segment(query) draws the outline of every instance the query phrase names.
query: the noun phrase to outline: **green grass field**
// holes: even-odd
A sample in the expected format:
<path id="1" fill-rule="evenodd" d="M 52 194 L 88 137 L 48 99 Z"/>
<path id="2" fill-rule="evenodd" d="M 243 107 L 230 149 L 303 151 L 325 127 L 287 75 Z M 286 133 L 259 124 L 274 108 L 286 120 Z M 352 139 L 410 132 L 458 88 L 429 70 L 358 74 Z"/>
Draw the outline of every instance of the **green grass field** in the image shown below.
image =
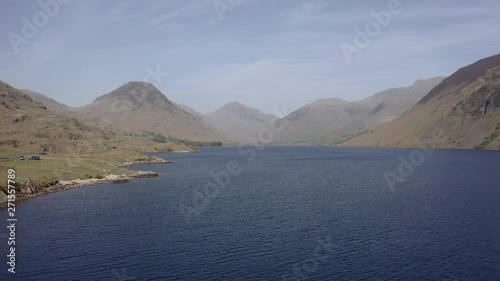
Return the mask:
<path id="1" fill-rule="evenodd" d="M 8 169 L 14 169 L 16 172 L 16 182 L 20 183 L 32 181 L 37 189 L 42 189 L 52 185 L 59 180 L 69 180 L 95 178 L 100 178 L 110 174 L 131 174 L 132 172 L 120 166 L 126 163 L 148 160 L 149 158 L 138 151 L 151 152 L 194 151 L 193 148 L 182 143 L 176 142 L 159 143 L 148 140 L 133 138 L 126 138 L 116 143 L 116 149 L 110 149 L 88 152 L 89 149 L 76 152 L 61 152 L 56 154 L 40 155 L 41 161 L 33 161 L 27 160 L 32 155 L 39 155 L 36 153 L 30 152 L 31 148 L 25 147 L 19 147 L 11 145 L 2 145 L 0 146 L 0 190 L 5 192 L 7 185 L 7 173 Z M 26 160 L 20 160 L 14 155 L 23 155 Z M 4 175 L 4 180 L 1 180 L 2 175 Z"/>
<path id="2" fill-rule="evenodd" d="M 42 155 L 40 161 L 20 160 L 0 160 L 0 172 L 6 176 L 8 168 L 16 170 L 16 182 L 25 182 L 29 180 L 34 182 L 35 186 L 42 188 L 48 187 L 56 180 L 66 180 L 92 178 L 99 178 L 109 174 L 129 174 L 133 172 L 119 166 L 126 162 L 132 162 L 139 158 L 144 157 L 141 153 L 132 152 L 113 150 L 114 151 L 92 153 L 76 155 L 72 154 L 64 154 Z M 7 181 L 1 181 L 0 187 L 3 191 L 7 185 Z"/>

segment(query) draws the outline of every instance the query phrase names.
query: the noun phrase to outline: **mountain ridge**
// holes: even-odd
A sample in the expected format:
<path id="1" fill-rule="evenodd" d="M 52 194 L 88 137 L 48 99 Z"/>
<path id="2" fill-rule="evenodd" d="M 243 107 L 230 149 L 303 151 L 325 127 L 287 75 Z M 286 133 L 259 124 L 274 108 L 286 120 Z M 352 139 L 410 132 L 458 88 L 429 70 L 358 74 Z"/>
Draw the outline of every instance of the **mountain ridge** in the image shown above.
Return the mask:
<path id="1" fill-rule="evenodd" d="M 0 118 L 5 121 L 0 136 L 0 142 L 3 144 L 10 143 L 14 144 L 14 149 L 22 148 L 26 151 L 49 151 L 54 152 L 63 151 L 67 152 L 76 150 L 81 148 L 90 149 L 98 147 L 104 148 L 107 142 L 111 142 L 114 138 L 114 133 L 111 128 L 105 125 L 96 119 L 90 118 L 77 118 L 71 114 L 66 114 L 49 110 L 47 107 L 31 98 L 30 96 L 4 82 L 0 81 Z M 1 149 L 7 149 L 5 146 Z"/>
<path id="2" fill-rule="evenodd" d="M 426 141 L 432 140 L 437 131 L 446 135 L 446 139 L 438 142 L 433 141 L 434 148 L 484 149 L 500 149 L 500 88 L 500 54 L 480 60 L 461 68 L 445 79 L 429 93 L 417 104 L 398 118 L 378 128 L 371 133 L 350 140 L 342 145 L 353 146 L 399 147 L 419 147 Z"/>
<path id="3" fill-rule="evenodd" d="M 273 115 L 267 114 L 255 108 L 253 108 L 238 102 L 231 102 L 212 112 L 204 115 L 206 120 L 215 127 L 220 130 L 229 137 L 243 144 L 249 137 L 257 135 L 262 128 L 268 127 L 273 119 L 278 119 Z"/>
<path id="4" fill-rule="evenodd" d="M 277 135 L 275 143 L 280 144 L 305 144 L 322 145 L 327 144 L 334 145 L 358 135 L 371 130 L 396 118 L 413 106 L 445 77 L 436 77 L 428 79 L 421 79 L 406 87 L 394 88 L 378 92 L 373 95 L 361 100 L 351 102 L 336 98 L 323 99 L 307 104 L 283 118 L 288 124 L 283 132 Z"/>
<path id="5" fill-rule="evenodd" d="M 31 97 L 33 100 L 38 102 L 45 106 L 49 109 L 55 111 L 67 111 L 72 110 L 72 108 L 62 103 L 58 102 L 58 101 L 40 93 L 26 89 L 19 89 L 21 92 Z"/>
<path id="6" fill-rule="evenodd" d="M 206 122 L 201 118 L 190 113 L 177 106 L 172 102 L 152 84 L 145 82 L 132 81 L 124 84 L 112 91 L 96 98 L 94 102 L 85 106 L 78 108 L 79 112 L 93 116 L 97 116 L 106 120 L 116 125 L 118 129 L 130 132 L 153 132 L 162 134 L 166 137 L 196 141 L 204 141 L 208 142 L 219 141 L 230 143 L 231 141 L 222 134 L 215 128 Z"/>

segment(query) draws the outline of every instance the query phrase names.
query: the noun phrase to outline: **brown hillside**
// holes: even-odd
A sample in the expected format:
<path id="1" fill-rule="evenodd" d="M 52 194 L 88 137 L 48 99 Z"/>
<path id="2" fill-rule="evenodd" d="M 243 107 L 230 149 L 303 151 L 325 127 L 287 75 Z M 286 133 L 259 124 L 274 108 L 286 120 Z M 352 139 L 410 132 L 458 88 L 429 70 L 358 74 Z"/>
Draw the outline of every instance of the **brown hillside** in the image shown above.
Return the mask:
<path id="1" fill-rule="evenodd" d="M 37 153 L 42 151 L 51 152 L 77 152 L 81 150 L 103 149 L 113 140 L 115 136 L 110 127 L 107 126 L 97 120 L 90 118 L 76 118 L 69 115 L 61 114 L 50 111 L 43 105 L 35 101 L 27 95 L 5 83 L 0 81 L 0 117 L 2 121 L 2 129 L 0 132 L 0 152 L 5 153 L 23 152 Z"/>
<path id="2" fill-rule="evenodd" d="M 79 108 L 79 112 L 98 117 L 108 121 L 115 125 L 119 129 L 130 132 L 153 132 L 160 133 L 167 137 L 197 141 L 219 141 L 228 142 L 228 140 L 216 129 L 197 116 L 185 111 L 173 103 L 155 87 L 151 84 L 143 82 L 130 82 L 107 94 L 96 99 L 92 104 Z"/>
<path id="3" fill-rule="evenodd" d="M 346 142 L 345 145 L 356 146 L 401 147 L 418 147 L 425 143 L 432 141 L 432 146 L 440 148 L 459 148 L 500 149 L 500 142 L 499 138 L 500 132 L 500 54 L 480 61 L 461 69 L 446 79 L 426 96 L 414 107 L 399 118 L 369 133 Z M 444 138 L 437 138 L 439 133 L 445 134 Z"/>
<path id="4" fill-rule="evenodd" d="M 259 133 L 259 132 L 265 128 L 269 128 L 272 120 L 277 118 L 274 115 L 266 114 L 258 110 L 236 102 L 232 102 L 213 112 L 205 115 L 205 119 L 211 124 L 229 137 L 243 143 L 247 141 L 249 137 L 256 137 Z"/>
<path id="5" fill-rule="evenodd" d="M 330 145 L 339 143 L 360 134 L 378 127 L 396 118 L 416 104 L 424 96 L 443 80 L 443 76 L 430 79 L 417 81 L 412 86 L 389 89 L 378 93 L 365 99 L 354 102 L 350 102 L 335 98 L 316 101 L 301 108 L 284 118 L 288 124 L 283 132 L 277 135 L 276 142 L 283 144 L 326 144 Z"/>

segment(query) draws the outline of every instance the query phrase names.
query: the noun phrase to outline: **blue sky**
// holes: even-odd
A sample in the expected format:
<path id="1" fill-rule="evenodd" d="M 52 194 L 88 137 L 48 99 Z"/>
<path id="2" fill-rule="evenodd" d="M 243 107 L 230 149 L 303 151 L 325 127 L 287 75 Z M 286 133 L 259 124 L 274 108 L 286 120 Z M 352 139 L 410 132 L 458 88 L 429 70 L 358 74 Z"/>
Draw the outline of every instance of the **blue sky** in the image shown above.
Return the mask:
<path id="1" fill-rule="evenodd" d="M 38 1 L 4 1 L 0 1 L 0 79 L 18 88 L 25 88 L 40 92 L 71 106 L 81 106 L 129 81 L 141 81 L 145 79 L 153 83 L 171 100 L 188 105 L 205 114 L 229 102 L 238 101 L 266 112 L 287 108 L 288 112 L 317 99 L 339 97 L 348 100 L 357 100 L 388 88 L 411 85 L 415 80 L 450 74 L 458 69 L 479 59 L 499 53 L 500 47 L 500 3 L 496 0 L 472 1 L 458 0 L 436 1 L 400 1 L 401 11 L 391 15 L 391 21 L 369 37 L 370 43 L 351 56 L 352 62 L 348 62 L 339 46 L 343 42 L 354 46 L 355 26 L 364 31 L 367 24 L 375 20 L 371 12 L 388 11 L 389 2 L 398 0 L 370 1 L 283 0 L 122 0 L 97 0 L 77 1 L 59 0 L 57 11 L 45 19 L 39 12 L 46 13 Z M 33 24 L 37 21 L 37 31 L 28 38 L 23 33 L 23 17 Z M 151 73 L 156 69 L 162 73 L 155 79 Z M 13 36 L 24 38 L 22 42 L 12 40 Z M 48 3 L 57 0 L 39 0 Z"/>

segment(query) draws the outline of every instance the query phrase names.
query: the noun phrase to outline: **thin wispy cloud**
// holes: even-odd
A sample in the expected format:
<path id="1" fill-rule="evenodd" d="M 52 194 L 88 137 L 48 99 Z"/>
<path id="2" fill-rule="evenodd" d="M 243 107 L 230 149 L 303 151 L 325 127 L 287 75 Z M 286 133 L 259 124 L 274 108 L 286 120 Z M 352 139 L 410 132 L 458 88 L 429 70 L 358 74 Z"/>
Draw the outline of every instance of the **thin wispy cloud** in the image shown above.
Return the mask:
<path id="1" fill-rule="evenodd" d="M 179 8 L 170 9 L 164 13 L 153 18 L 146 24 L 147 29 L 148 28 L 159 26 L 173 20 L 176 20 L 181 18 L 194 17 L 199 17 L 207 14 L 211 12 L 211 11 L 206 3 L 195 2 L 191 1 Z"/>
<path id="2" fill-rule="evenodd" d="M 111 9 L 110 14 L 111 16 L 115 16 L 120 14 L 124 12 L 131 4 L 135 0 L 122 0 Z"/>

